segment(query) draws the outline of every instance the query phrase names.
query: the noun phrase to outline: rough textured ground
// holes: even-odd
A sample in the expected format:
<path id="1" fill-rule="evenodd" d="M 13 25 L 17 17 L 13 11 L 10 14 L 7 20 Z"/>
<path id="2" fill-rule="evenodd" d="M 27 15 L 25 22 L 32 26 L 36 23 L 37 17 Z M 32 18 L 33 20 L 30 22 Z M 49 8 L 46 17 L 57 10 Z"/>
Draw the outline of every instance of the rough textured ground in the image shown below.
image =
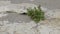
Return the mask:
<path id="1" fill-rule="evenodd" d="M 47 19 L 43 21 L 42 20 L 39 24 L 38 22 L 38 27 L 37 28 L 39 31 L 37 33 L 35 25 L 36 27 L 36 24 L 30 19 L 29 18 L 27 15 L 21 15 L 13 13 L 9 13 L 7 16 L 1 17 L 0 18 L 0 34 L 40 34 L 38 33 L 43 34 L 60 34 L 60 19 L 55 18 L 57 19 L 51 18 L 53 19 Z M 34 28 L 33 29 L 33 27 L 34 27 Z"/>
<path id="2" fill-rule="evenodd" d="M 44 13 L 45 11 L 45 15 L 46 19 L 43 21 L 42 21 L 39 23 L 38 24 L 37 29 L 36 26 L 37 24 L 28 17 L 30 16 L 18 14 L 21 12 L 13 13 L 6 13 L 7 10 L 14 10 L 15 12 L 19 10 L 16 9 L 21 9 L 18 7 L 21 6 L 17 4 L 13 4 L 9 3 L 9 5 L 7 1 L 6 4 L 3 2 L 1 3 L 3 3 L 0 8 L 0 34 L 60 34 L 60 18 L 59 13 L 60 15 L 60 9 L 52 10 L 48 10 L 50 9 L 43 8 Z M 23 8 L 27 6 L 29 6 L 29 3 L 25 3 L 27 4 L 23 3 L 20 5 L 24 6 L 21 8 L 23 10 Z M 31 4 L 30 5 L 34 6 L 36 6 Z M 25 5 L 25 6 L 22 5 L 26 4 Z M 23 12 L 26 10 L 26 9 L 23 11 Z M 7 7 L 8 5 L 8 9 Z M 9 8 L 10 6 L 11 8 Z M 12 7 L 13 9 L 11 9 Z M 4 6 L 4 4 L 5 4 L 5 5 Z M 13 6 L 14 6 L 15 7 L 13 7 Z M 38 30 L 38 31 L 37 32 L 37 30 Z"/>

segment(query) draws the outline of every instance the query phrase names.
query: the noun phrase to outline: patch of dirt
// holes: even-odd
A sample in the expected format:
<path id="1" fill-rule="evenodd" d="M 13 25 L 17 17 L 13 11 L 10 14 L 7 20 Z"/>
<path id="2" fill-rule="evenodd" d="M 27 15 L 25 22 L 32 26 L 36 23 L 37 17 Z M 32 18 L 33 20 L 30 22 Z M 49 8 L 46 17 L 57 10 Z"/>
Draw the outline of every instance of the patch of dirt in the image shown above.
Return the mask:
<path id="1" fill-rule="evenodd" d="M 53 18 L 51 19 L 47 19 L 43 21 L 41 21 L 41 24 L 46 25 L 50 25 L 54 27 L 60 27 L 60 19 L 58 18 Z"/>

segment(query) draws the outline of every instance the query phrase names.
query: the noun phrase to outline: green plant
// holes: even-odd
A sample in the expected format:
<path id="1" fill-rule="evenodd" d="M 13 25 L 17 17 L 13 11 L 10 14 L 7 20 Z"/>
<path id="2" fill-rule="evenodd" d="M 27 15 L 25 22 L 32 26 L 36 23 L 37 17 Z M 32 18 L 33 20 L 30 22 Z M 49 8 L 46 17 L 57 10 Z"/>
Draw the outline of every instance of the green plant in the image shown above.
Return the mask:
<path id="1" fill-rule="evenodd" d="M 45 13 L 41 10 L 40 5 L 38 7 L 34 7 L 34 9 L 30 8 L 27 9 L 27 15 L 31 17 L 31 19 L 37 23 L 40 23 L 38 22 L 45 19 L 44 14 Z"/>

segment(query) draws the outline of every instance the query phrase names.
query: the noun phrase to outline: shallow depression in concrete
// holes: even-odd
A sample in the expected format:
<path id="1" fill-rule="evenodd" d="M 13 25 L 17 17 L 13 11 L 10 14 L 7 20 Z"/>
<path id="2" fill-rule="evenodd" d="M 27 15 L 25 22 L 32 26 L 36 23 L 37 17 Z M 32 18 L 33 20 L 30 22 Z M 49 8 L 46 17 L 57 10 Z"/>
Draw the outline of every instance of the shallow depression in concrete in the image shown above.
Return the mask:
<path id="1" fill-rule="evenodd" d="M 8 13 L 8 15 L 0 18 L 0 21 L 9 20 L 7 21 L 14 22 L 18 22 L 16 23 L 23 22 L 30 22 L 32 20 L 28 17 L 30 16 L 24 15 L 23 15 L 15 13 Z"/>

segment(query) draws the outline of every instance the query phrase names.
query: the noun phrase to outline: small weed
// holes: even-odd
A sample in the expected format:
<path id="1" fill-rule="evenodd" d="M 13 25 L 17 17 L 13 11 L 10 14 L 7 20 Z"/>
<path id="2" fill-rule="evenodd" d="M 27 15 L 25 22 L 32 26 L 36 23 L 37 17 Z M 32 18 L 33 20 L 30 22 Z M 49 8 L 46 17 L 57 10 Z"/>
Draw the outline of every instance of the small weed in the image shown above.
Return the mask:
<path id="1" fill-rule="evenodd" d="M 40 6 L 41 8 L 40 4 L 38 7 L 34 7 L 34 9 L 30 8 L 27 9 L 27 15 L 31 17 L 31 19 L 37 23 L 40 23 L 38 22 L 45 19 L 44 14 L 45 13 L 41 10 Z"/>

